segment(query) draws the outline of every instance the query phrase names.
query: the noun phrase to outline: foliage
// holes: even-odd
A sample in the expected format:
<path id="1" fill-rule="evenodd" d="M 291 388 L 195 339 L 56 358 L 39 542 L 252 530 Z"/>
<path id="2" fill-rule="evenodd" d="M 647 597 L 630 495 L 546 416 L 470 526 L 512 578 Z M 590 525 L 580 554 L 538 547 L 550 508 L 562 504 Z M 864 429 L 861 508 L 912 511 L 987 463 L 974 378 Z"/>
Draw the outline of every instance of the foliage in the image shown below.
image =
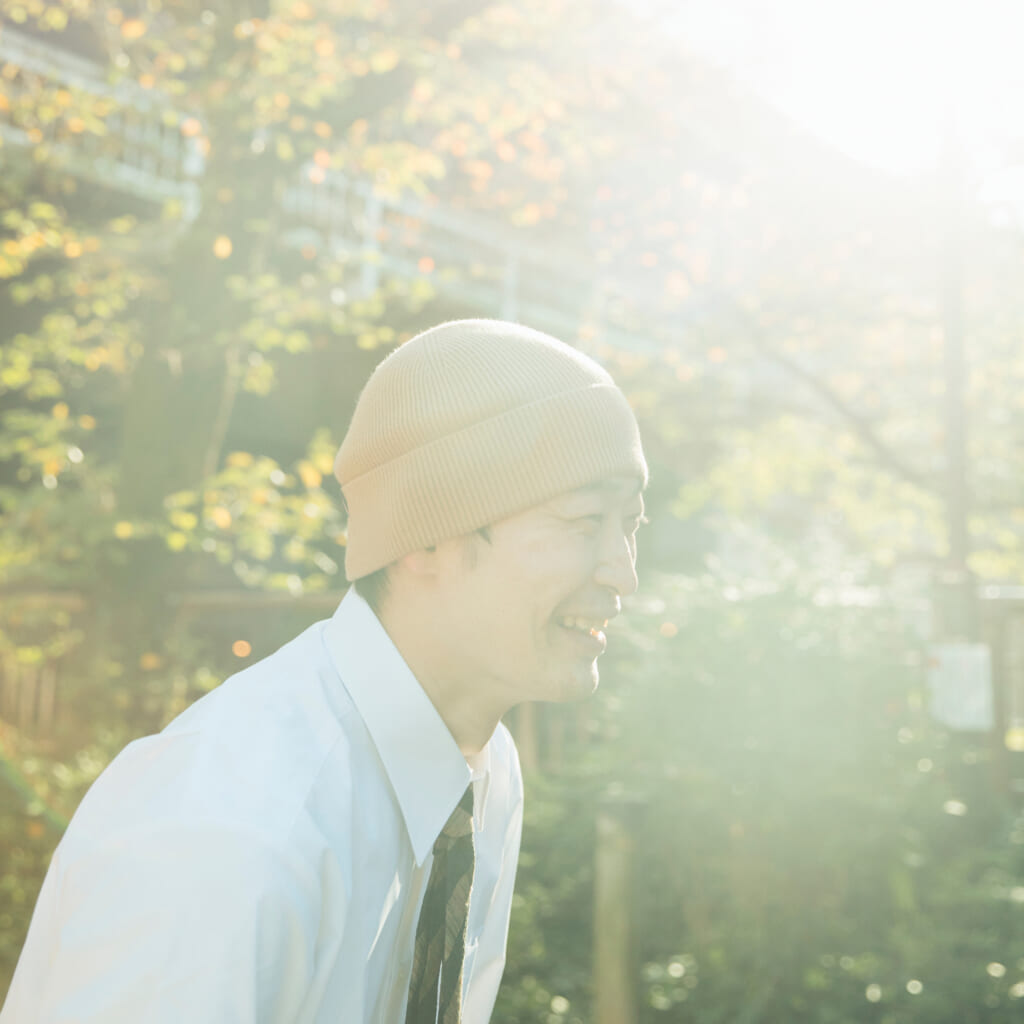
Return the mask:
<path id="1" fill-rule="evenodd" d="M 105 0 L 0 0 L 2 22 L 100 61 L 105 88 L 87 88 L 7 63 L 0 74 L 0 118 L 31 145 L 2 144 L 0 190 L 0 666 L 16 685 L 56 670 L 60 710 L 50 730 L 34 736 L 33 708 L 9 705 L 0 728 L 0 976 L 12 966 L 50 850 L 89 782 L 130 738 L 156 729 L 235 669 L 294 635 L 340 582 L 346 529 L 330 462 L 358 390 L 379 356 L 420 328 L 449 316 L 496 314 L 444 290 L 454 280 L 473 283 L 494 252 L 541 253 L 549 279 L 531 285 L 579 322 L 574 341 L 604 360 L 637 410 L 653 472 L 648 504 L 655 524 L 648 566 L 693 572 L 635 605 L 627 649 L 611 653 L 589 743 L 572 753 L 572 770 L 532 779 L 508 976 L 495 1021 L 587 1020 L 594 813 L 609 792 L 643 797 L 648 810 L 639 857 L 640 980 L 647 1020 L 1007 1020 L 1019 975 L 1020 825 L 988 791 L 985 750 L 937 733 L 924 719 L 920 656 L 884 613 L 818 605 L 822 577 L 879 579 L 899 559 L 944 553 L 941 313 L 934 286 L 943 204 L 930 180 L 919 190 L 878 182 L 823 152 L 698 61 L 678 59 L 620 5 L 561 2 L 411 4 L 411 0 L 116 4 Z M 987 579 L 1017 580 L 1021 572 L 1020 453 L 1019 252 L 972 212 L 977 272 L 967 282 L 972 320 L 973 567 Z M 118 129 L 144 109 L 176 154 L 169 194 L 154 200 L 103 175 Z M 414 215 L 379 230 L 342 185 L 479 220 L 475 248 L 450 252 L 424 247 Z M 224 589 L 297 601 L 204 614 L 186 596 Z M 703 564 L 712 543 L 781 590 L 757 594 Z M 375 273 L 387 232 L 402 241 L 414 270 L 393 279 Z M 303 201 L 344 194 L 326 220 L 303 213 Z M 621 331 L 650 339 L 643 352 L 616 344 Z"/>

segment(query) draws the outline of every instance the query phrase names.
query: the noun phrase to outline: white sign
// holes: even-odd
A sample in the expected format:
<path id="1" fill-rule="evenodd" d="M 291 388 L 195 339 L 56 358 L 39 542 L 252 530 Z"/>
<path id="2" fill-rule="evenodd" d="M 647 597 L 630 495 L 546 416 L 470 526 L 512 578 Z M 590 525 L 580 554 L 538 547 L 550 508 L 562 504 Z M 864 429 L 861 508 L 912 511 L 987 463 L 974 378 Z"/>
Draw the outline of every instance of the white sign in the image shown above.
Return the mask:
<path id="1" fill-rule="evenodd" d="M 930 711 L 934 718 L 951 729 L 970 731 L 990 731 L 994 725 L 991 658 L 991 652 L 987 645 L 979 643 L 952 642 L 937 644 L 932 647 L 928 678 L 930 694 Z"/>

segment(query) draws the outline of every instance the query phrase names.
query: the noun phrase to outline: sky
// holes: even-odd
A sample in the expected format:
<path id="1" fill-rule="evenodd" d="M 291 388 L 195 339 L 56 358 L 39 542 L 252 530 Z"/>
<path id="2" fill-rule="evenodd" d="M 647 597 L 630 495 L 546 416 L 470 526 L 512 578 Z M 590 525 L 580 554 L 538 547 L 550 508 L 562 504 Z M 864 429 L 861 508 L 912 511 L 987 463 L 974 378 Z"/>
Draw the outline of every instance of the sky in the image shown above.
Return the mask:
<path id="1" fill-rule="evenodd" d="M 948 124 L 955 124 L 956 137 L 980 183 L 1002 188 L 1011 164 L 1024 162 L 1024 64 L 1020 53 L 1024 30 L 1024 0 L 858 0 L 854 3 L 825 0 L 632 0 L 666 28 L 688 49 L 732 70 L 742 82 L 811 131 L 854 158 L 895 175 L 911 177 L 937 166 Z"/>

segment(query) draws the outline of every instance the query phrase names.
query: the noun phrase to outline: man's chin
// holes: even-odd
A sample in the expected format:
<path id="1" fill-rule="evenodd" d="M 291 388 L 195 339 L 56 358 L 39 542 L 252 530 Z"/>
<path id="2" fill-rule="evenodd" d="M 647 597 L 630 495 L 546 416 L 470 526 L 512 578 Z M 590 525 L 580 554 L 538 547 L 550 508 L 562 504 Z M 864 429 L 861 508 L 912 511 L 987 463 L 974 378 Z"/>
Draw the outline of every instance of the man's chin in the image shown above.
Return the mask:
<path id="1" fill-rule="evenodd" d="M 567 703 L 579 702 L 587 699 L 595 693 L 599 685 L 599 674 L 595 662 L 589 675 L 581 674 L 565 681 L 561 690 L 560 702 Z"/>

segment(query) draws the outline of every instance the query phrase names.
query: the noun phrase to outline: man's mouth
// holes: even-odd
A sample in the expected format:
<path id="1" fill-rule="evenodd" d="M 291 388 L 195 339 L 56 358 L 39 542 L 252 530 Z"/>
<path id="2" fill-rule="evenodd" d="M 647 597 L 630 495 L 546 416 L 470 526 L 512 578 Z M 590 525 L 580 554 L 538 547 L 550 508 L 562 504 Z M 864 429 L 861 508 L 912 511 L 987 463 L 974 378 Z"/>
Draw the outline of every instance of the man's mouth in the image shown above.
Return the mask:
<path id="1" fill-rule="evenodd" d="M 580 617 L 566 616 L 557 620 L 558 624 L 565 629 L 587 635 L 602 645 L 606 644 L 606 637 L 603 630 L 608 624 L 608 620 L 591 620 Z"/>

